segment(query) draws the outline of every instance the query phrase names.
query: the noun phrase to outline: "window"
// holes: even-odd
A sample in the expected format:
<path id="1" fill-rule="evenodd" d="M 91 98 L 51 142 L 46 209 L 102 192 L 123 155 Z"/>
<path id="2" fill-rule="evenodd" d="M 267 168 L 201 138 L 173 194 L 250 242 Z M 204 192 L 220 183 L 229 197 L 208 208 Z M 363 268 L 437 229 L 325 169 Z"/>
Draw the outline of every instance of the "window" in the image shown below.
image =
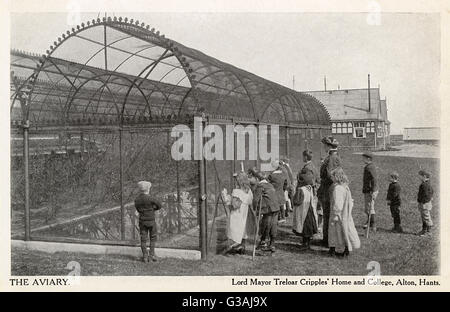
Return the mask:
<path id="1" fill-rule="evenodd" d="M 353 137 L 356 138 L 365 138 L 366 136 L 366 132 L 367 128 L 365 123 L 363 122 L 355 122 L 354 124 L 354 128 Z"/>
<path id="2" fill-rule="evenodd" d="M 335 123 L 332 123 L 332 133 L 335 134 L 352 134 L 353 132 L 353 124 L 350 122 L 339 122 Z M 364 127 L 364 124 L 361 126 Z"/>
<path id="3" fill-rule="evenodd" d="M 383 136 L 383 125 L 380 123 L 379 123 L 377 131 L 377 137 L 382 138 Z"/>
<path id="4" fill-rule="evenodd" d="M 365 127 L 366 125 L 366 133 L 375 133 L 375 122 L 372 121 L 372 122 L 367 121 Z"/>
<path id="5" fill-rule="evenodd" d="M 359 127 L 355 128 L 355 130 L 354 137 L 357 138 L 365 138 L 365 128 Z"/>

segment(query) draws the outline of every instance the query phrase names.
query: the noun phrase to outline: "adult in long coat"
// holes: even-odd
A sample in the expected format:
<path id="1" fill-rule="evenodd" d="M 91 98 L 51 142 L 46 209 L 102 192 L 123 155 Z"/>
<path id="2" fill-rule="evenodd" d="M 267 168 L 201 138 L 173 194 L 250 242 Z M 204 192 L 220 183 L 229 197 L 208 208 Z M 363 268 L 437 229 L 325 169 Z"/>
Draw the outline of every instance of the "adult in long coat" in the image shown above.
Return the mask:
<path id="1" fill-rule="evenodd" d="M 335 169 L 341 166 L 341 159 L 337 151 L 337 148 L 339 144 L 337 140 L 331 136 L 322 138 L 322 142 L 329 155 L 324 159 L 324 160 L 320 168 L 320 186 L 318 190 L 317 195 L 322 207 L 323 213 L 323 238 L 322 243 L 324 246 L 328 246 L 328 228 L 330 212 L 330 189 L 333 183 L 331 176 L 331 172 Z"/>

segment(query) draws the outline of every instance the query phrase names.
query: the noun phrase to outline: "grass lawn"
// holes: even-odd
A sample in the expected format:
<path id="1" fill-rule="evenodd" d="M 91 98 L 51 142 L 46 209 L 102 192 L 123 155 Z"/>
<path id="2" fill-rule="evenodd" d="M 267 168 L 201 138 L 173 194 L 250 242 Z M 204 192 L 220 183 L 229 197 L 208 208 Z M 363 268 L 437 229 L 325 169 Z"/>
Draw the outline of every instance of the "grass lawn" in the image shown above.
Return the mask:
<path id="1" fill-rule="evenodd" d="M 19 249 L 12 249 L 12 275 L 66 275 L 69 271 L 66 267 L 70 261 L 79 261 L 82 275 L 215 275 L 364 275 L 368 273 L 367 264 L 371 261 L 379 261 L 382 275 L 434 275 L 440 272 L 439 253 L 439 159 L 379 156 L 374 160 L 378 170 L 380 185 L 380 193 L 376 203 L 378 233 L 370 235 L 369 239 L 361 236 L 361 248 L 353 252 L 348 259 L 328 258 L 326 250 L 314 245 L 312 251 L 299 251 L 300 238 L 292 235 L 289 221 L 280 227 L 276 253 L 271 256 L 265 255 L 257 256 L 255 262 L 251 260 L 250 250 L 244 255 L 230 256 L 214 255 L 215 246 L 211 246 L 211 254 L 206 261 L 193 261 L 174 259 L 161 259 L 156 263 L 145 264 L 136 259 L 125 256 L 103 256 L 86 254 L 64 253 L 50 254 Z M 417 173 L 421 168 L 429 170 L 433 175 L 432 182 L 435 192 L 432 215 L 436 225 L 431 236 L 419 237 L 413 234 L 421 229 L 420 215 L 417 209 L 416 196 L 420 182 Z M 350 185 L 355 202 L 353 216 L 359 232 L 363 234 L 362 224 L 366 221 L 362 209 L 363 199 L 361 188 L 363 165 L 361 156 L 343 152 L 343 166 L 351 181 Z M 402 225 L 406 234 L 391 234 L 392 220 L 385 199 L 388 185 L 387 176 L 392 169 L 399 171 L 403 202 L 401 209 Z M 218 231 L 223 231 L 223 222 L 219 222 Z"/>

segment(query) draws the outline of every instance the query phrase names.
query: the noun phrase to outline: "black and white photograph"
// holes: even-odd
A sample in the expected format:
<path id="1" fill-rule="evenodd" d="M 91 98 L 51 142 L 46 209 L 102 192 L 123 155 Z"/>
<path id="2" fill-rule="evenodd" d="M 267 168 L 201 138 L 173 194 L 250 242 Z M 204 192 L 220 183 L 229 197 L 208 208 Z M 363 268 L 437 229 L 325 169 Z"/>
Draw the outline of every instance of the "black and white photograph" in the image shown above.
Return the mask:
<path id="1" fill-rule="evenodd" d="M 449 285 L 439 278 L 446 271 L 442 248 L 448 238 L 441 227 L 446 205 L 441 199 L 441 184 L 446 184 L 441 165 L 446 128 L 441 129 L 443 114 L 443 25 L 448 19 L 448 2 L 423 11 L 385 10 L 385 1 L 361 1 L 359 10 L 278 10 L 270 0 L 273 9 L 215 10 L 151 9 L 141 10 L 142 3 L 89 9 L 85 1 L 72 0 L 54 8 L 27 10 L 26 5 L 9 11 L 9 31 L 1 41 L 9 47 L 3 66 L 10 71 L 1 82 L 9 97 L 2 155 L 6 168 L 1 185 L 9 198 L 2 198 L 9 234 L 1 239 L 9 245 L 7 287 L 23 286 L 23 277 L 51 276 L 42 286 L 69 287 L 69 283 L 83 285 L 83 277 L 191 277 L 205 277 L 241 291 L 247 286 L 275 287 L 288 286 L 385 286 L 388 291 L 403 286 L 429 287 Z"/>

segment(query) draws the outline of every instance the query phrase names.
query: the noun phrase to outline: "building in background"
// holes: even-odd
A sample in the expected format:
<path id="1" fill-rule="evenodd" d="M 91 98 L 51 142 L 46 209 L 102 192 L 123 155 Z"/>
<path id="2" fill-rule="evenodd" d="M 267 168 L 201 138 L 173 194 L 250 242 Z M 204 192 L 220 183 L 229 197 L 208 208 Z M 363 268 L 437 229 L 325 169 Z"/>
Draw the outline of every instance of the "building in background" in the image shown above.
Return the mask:
<path id="1" fill-rule="evenodd" d="M 438 144 L 440 139 L 440 127 L 411 127 L 409 128 L 404 128 L 403 135 L 403 139 L 404 143 L 409 143 L 430 144 Z"/>
<path id="2" fill-rule="evenodd" d="M 388 119 L 387 112 L 386 99 L 380 99 L 380 88 L 366 88 L 364 89 L 347 89 L 333 90 L 309 91 L 303 92 L 313 96 L 323 103 L 330 115 L 332 123 L 332 133 L 343 147 L 358 148 L 383 149 L 387 147 L 390 143 L 390 123 Z"/>

